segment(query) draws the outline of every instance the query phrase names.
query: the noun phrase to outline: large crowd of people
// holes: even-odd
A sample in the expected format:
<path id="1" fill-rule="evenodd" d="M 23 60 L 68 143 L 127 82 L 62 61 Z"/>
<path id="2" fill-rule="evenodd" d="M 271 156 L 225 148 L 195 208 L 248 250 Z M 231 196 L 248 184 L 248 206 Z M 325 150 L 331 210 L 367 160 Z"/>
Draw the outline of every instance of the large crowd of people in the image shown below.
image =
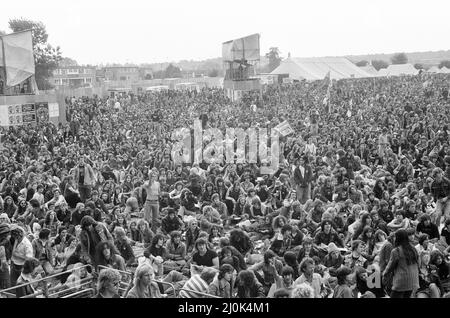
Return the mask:
<path id="1" fill-rule="evenodd" d="M 408 297 L 437 298 L 450 296 L 450 159 L 449 136 L 450 103 L 448 98 L 449 74 L 422 74 L 417 76 L 388 77 L 332 81 L 331 87 L 326 81 L 302 82 L 265 87 L 261 93 L 246 93 L 238 103 L 230 101 L 222 89 L 205 88 L 198 91 L 173 90 L 136 95 L 131 93 L 107 98 L 93 97 L 67 98 L 67 124 L 11 127 L 2 131 L 0 170 L 0 296 L 4 288 L 20 297 L 38 293 L 41 280 L 51 276 L 54 284 L 69 288 L 88 278 L 96 282 L 95 297 L 163 298 L 172 295 L 185 298 L 206 297 L 247 298 L 251 297 L 332 298 Z M 273 173 L 265 174 L 260 163 L 233 163 L 177 162 L 174 158 L 174 130 L 191 126 L 200 118 L 203 128 L 271 128 L 287 120 L 295 132 L 280 138 L 279 168 Z M 133 279 L 124 291 L 118 290 L 125 272 L 132 273 Z"/>

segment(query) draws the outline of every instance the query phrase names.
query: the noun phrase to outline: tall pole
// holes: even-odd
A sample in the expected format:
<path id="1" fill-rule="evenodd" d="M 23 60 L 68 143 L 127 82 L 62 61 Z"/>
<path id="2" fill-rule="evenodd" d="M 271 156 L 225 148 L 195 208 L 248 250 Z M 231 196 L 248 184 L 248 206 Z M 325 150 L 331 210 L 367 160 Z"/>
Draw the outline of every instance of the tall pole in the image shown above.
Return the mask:
<path id="1" fill-rule="evenodd" d="M 2 48 L 2 53 L 3 65 L 2 67 L 4 71 L 4 90 L 6 89 L 7 77 L 6 66 L 5 53 L 3 37 L 1 35 L 0 37 Z"/>

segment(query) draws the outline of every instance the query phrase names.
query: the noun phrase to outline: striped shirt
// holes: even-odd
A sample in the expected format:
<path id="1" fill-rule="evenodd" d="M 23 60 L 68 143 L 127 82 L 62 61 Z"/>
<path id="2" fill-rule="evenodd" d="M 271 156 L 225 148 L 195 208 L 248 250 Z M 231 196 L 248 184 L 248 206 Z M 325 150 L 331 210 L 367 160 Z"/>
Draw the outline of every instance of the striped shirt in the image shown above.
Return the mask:
<path id="1" fill-rule="evenodd" d="M 193 276 L 187 281 L 183 287 L 185 289 L 187 289 L 195 291 L 204 293 L 208 293 L 209 286 L 208 285 L 200 276 L 199 274 Z M 191 292 L 189 292 L 182 290 L 179 294 L 181 298 L 202 298 L 202 296 L 198 294 Z"/>

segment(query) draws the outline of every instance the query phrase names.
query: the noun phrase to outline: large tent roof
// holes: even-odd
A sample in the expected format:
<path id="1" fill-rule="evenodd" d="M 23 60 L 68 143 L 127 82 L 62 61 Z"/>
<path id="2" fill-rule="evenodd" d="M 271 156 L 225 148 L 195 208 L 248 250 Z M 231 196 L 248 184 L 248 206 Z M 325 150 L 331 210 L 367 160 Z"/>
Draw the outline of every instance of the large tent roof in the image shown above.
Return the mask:
<path id="1" fill-rule="evenodd" d="M 337 57 L 327 57 L 325 58 L 288 58 L 281 62 L 280 66 L 270 73 L 273 74 L 289 74 L 290 78 L 296 79 L 317 80 L 324 79 L 326 75 L 330 72 L 330 79 L 355 78 L 371 77 L 373 76 L 355 65 L 345 58 Z"/>
<path id="2" fill-rule="evenodd" d="M 360 69 L 361 69 L 367 73 L 373 76 L 380 76 L 378 71 L 371 65 L 369 64 L 370 65 L 360 67 Z"/>
<path id="3" fill-rule="evenodd" d="M 433 66 L 426 72 L 433 73 L 439 73 L 440 71 L 440 70 L 437 66 Z"/>
<path id="4" fill-rule="evenodd" d="M 387 69 L 386 70 L 386 74 L 382 74 L 386 76 L 391 76 L 410 75 L 417 75 L 419 71 L 411 64 L 396 64 L 394 65 L 389 65 Z"/>

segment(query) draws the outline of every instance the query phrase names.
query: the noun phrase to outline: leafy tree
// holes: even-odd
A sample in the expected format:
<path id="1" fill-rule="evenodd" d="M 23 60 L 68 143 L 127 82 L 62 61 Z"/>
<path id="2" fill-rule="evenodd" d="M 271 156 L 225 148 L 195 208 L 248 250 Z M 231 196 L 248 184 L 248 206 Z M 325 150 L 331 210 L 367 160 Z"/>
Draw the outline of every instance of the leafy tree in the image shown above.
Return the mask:
<path id="1" fill-rule="evenodd" d="M 440 62 L 439 67 L 440 68 L 444 67 L 444 66 L 448 68 L 450 68 L 450 60 L 444 60 Z"/>
<path id="2" fill-rule="evenodd" d="M 386 61 L 382 60 L 372 60 L 372 65 L 378 72 L 380 69 L 387 68 L 389 65 Z"/>
<path id="3" fill-rule="evenodd" d="M 268 71 L 268 72 L 272 72 L 275 69 L 280 65 L 282 59 L 280 56 L 280 52 L 278 48 L 276 47 L 271 47 L 269 50 L 269 52 L 265 54 L 265 57 L 269 60 Z"/>
<path id="4" fill-rule="evenodd" d="M 208 73 L 209 78 L 210 77 L 218 77 L 219 73 L 220 72 L 216 69 L 214 69 L 212 70 Z"/>
<path id="5" fill-rule="evenodd" d="M 405 53 L 398 53 L 393 56 L 392 56 L 391 60 L 392 64 L 404 64 L 408 63 L 408 59 Z"/>
<path id="6" fill-rule="evenodd" d="M 363 61 L 360 61 L 354 64 L 357 65 L 355 66 L 362 67 L 366 66 L 370 63 L 369 62 L 365 60 L 361 60 Z"/>
<path id="7" fill-rule="evenodd" d="M 181 70 L 179 67 L 172 65 L 174 64 L 169 64 L 165 70 L 164 73 L 164 77 L 167 78 L 180 78 L 182 77 Z"/>
<path id="8" fill-rule="evenodd" d="M 39 89 L 47 90 L 53 87 L 48 80 L 52 77 L 53 72 L 57 67 L 62 58 L 59 46 L 55 48 L 47 43 L 48 35 L 44 24 L 39 21 L 34 21 L 22 18 L 17 19 L 11 19 L 9 22 L 9 27 L 13 32 L 17 32 L 31 29 L 32 31 L 33 46 L 35 63 L 35 78 Z"/>
<path id="9" fill-rule="evenodd" d="M 416 63 L 415 65 L 414 63 L 414 67 L 418 70 L 420 70 L 424 69 L 424 65 L 420 63 Z"/>
<path id="10" fill-rule="evenodd" d="M 59 63 L 58 67 L 59 66 L 61 67 L 74 66 L 78 66 L 78 65 L 77 61 L 68 57 L 63 57 Z"/>
<path id="11" fill-rule="evenodd" d="M 6 32 L 1 30 L 0 31 L 0 37 L 2 35 L 6 35 Z"/>

